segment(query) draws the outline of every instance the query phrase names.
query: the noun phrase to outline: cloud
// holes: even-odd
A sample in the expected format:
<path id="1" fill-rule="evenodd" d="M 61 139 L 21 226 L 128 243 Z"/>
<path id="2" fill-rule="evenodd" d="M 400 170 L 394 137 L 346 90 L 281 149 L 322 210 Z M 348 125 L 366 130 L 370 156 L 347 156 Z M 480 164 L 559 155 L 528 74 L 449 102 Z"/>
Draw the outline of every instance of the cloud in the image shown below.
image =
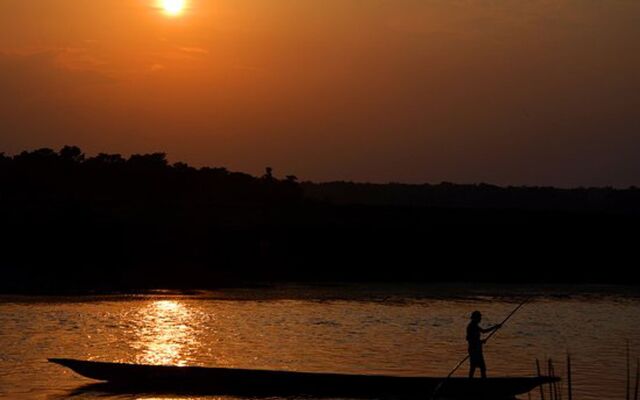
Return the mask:
<path id="1" fill-rule="evenodd" d="M 181 47 L 178 49 L 182 52 L 191 54 L 195 54 L 206 55 L 210 52 L 206 49 L 198 47 Z"/>
<path id="2" fill-rule="evenodd" d="M 107 63 L 94 56 L 87 48 L 66 47 L 55 52 L 56 63 L 63 68 L 77 70 L 96 71 L 101 67 L 105 66 Z"/>
<path id="3" fill-rule="evenodd" d="M 13 102 L 27 99 L 42 98 L 49 98 L 68 91 L 91 85 L 98 85 L 113 82 L 111 78 L 87 67 L 95 65 L 95 61 L 89 59 L 83 51 L 76 49 L 59 49 L 28 54 L 0 53 L 0 86 L 3 90 L 3 100 Z"/>
<path id="4" fill-rule="evenodd" d="M 166 67 L 164 65 L 156 63 L 156 64 L 151 65 L 150 70 L 152 72 L 158 72 L 164 70 Z"/>

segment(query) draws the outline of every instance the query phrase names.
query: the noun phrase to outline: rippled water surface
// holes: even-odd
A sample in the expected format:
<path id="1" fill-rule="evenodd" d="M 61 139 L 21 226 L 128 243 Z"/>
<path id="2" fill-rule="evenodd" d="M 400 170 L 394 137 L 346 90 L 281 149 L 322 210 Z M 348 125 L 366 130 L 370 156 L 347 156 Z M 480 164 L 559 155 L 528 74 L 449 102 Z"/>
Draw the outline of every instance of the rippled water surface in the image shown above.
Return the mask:
<path id="1" fill-rule="evenodd" d="M 153 364 L 192 365 L 407 375 L 445 376 L 465 354 L 464 332 L 469 312 L 478 309 L 483 311 L 486 324 L 498 322 L 524 298 L 534 294 L 535 298 L 514 317 L 485 349 L 490 375 L 532 375 L 536 359 L 556 359 L 556 372 L 563 372 L 566 352 L 571 351 L 574 361 L 574 399 L 624 399 L 626 376 L 626 339 L 630 340 L 632 355 L 640 355 L 640 322 L 640 300 L 632 290 L 615 288 L 555 288 L 395 286 L 334 286 L 318 288 L 298 287 L 234 290 L 183 295 L 161 293 L 150 295 L 67 298 L 0 297 L 0 397 L 13 399 L 112 398 L 150 399 L 158 396 L 108 394 L 76 391 L 79 387 L 92 382 L 45 361 L 48 356 Z"/>

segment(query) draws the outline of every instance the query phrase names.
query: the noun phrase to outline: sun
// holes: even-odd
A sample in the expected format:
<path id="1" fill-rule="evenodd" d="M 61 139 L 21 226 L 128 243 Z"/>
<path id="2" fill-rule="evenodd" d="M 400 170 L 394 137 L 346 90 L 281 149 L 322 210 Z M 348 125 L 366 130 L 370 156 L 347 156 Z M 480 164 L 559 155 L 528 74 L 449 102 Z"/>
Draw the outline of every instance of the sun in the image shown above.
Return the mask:
<path id="1" fill-rule="evenodd" d="M 187 0 L 159 0 L 159 4 L 165 14 L 172 16 L 177 16 L 181 14 L 185 11 Z"/>

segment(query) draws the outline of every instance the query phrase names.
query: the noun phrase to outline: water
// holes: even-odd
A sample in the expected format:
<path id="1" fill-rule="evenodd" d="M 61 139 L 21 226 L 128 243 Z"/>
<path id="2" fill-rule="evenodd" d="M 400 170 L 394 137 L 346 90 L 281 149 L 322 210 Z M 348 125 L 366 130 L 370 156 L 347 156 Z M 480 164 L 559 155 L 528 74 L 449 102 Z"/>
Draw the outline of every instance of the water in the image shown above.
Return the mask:
<path id="1" fill-rule="evenodd" d="M 630 339 L 633 361 L 638 354 L 640 302 L 633 289 L 572 287 L 523 288 L 511 287 L 435 286 L 361 286 L 300 287 L 292 286 L 268 289 L 250 289 L 182 295 L 162 293 L 150 295 L 109 296 L 88 298 L 0 297 L 0 397 L 15 399 L 58 399 L 70 397 L 77 388 L 92 382 L 45 361 L 47 357 L 67 357 L 96 360 L 158 364 L 214 366 L 336 372 L 443 376 L 465 355 L 464 331 L 470 311 L 480 308 L 485 316 L 484 325 L 498 322 L 514 308 L 521 299 L 532 294 L 537 297 L 512 319 L 485 350 L 490 376 L 534 374 L 535 359 L 554 358 L 557 372 L 563 373 L 566 352 L 571 351 L 574 362 L 574 399 L 624 399 L 626 376 L 626 340 Z M 97 398 L 152 399 L 158 395 L 117 395 L 87 392 L 76 394 L 74 398 Z"/>

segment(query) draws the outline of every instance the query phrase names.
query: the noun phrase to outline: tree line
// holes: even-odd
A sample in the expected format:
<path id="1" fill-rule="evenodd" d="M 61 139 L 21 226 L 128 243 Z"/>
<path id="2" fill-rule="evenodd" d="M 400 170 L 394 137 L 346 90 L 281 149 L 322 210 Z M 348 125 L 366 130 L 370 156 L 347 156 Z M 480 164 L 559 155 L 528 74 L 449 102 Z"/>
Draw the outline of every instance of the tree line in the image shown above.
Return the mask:
<path id="1" fill-rule="evenodd" d="M 48 292 L 135 290 L 150 288 L 208 288 L 252 282 L 301 281 L 446 281 L 535 282 L 560 281 L 633 282 L 633 274 L 625 272 L 627 260 L 635 254 L 634 238 L 626 233 L 638 227 L 640 202 L 637 189 L 619 190 L 607 189 L 500 188 L 488 185 L 379 185 L 344 183 L 318 184 L 298 181 L 294 175 L 278 178 L 269 167 L 258 177 L 217 167 L 194 168 L 184 163 L 168 163 L 165 153 L 123 155 L 102 153 L 89 158 L 79 147 L 67 146 L 59 150 L 40 149 L 11 156 L 0 154 L 0 292 Z M 596 263 L 604 268 L 581 268 Z"/>

